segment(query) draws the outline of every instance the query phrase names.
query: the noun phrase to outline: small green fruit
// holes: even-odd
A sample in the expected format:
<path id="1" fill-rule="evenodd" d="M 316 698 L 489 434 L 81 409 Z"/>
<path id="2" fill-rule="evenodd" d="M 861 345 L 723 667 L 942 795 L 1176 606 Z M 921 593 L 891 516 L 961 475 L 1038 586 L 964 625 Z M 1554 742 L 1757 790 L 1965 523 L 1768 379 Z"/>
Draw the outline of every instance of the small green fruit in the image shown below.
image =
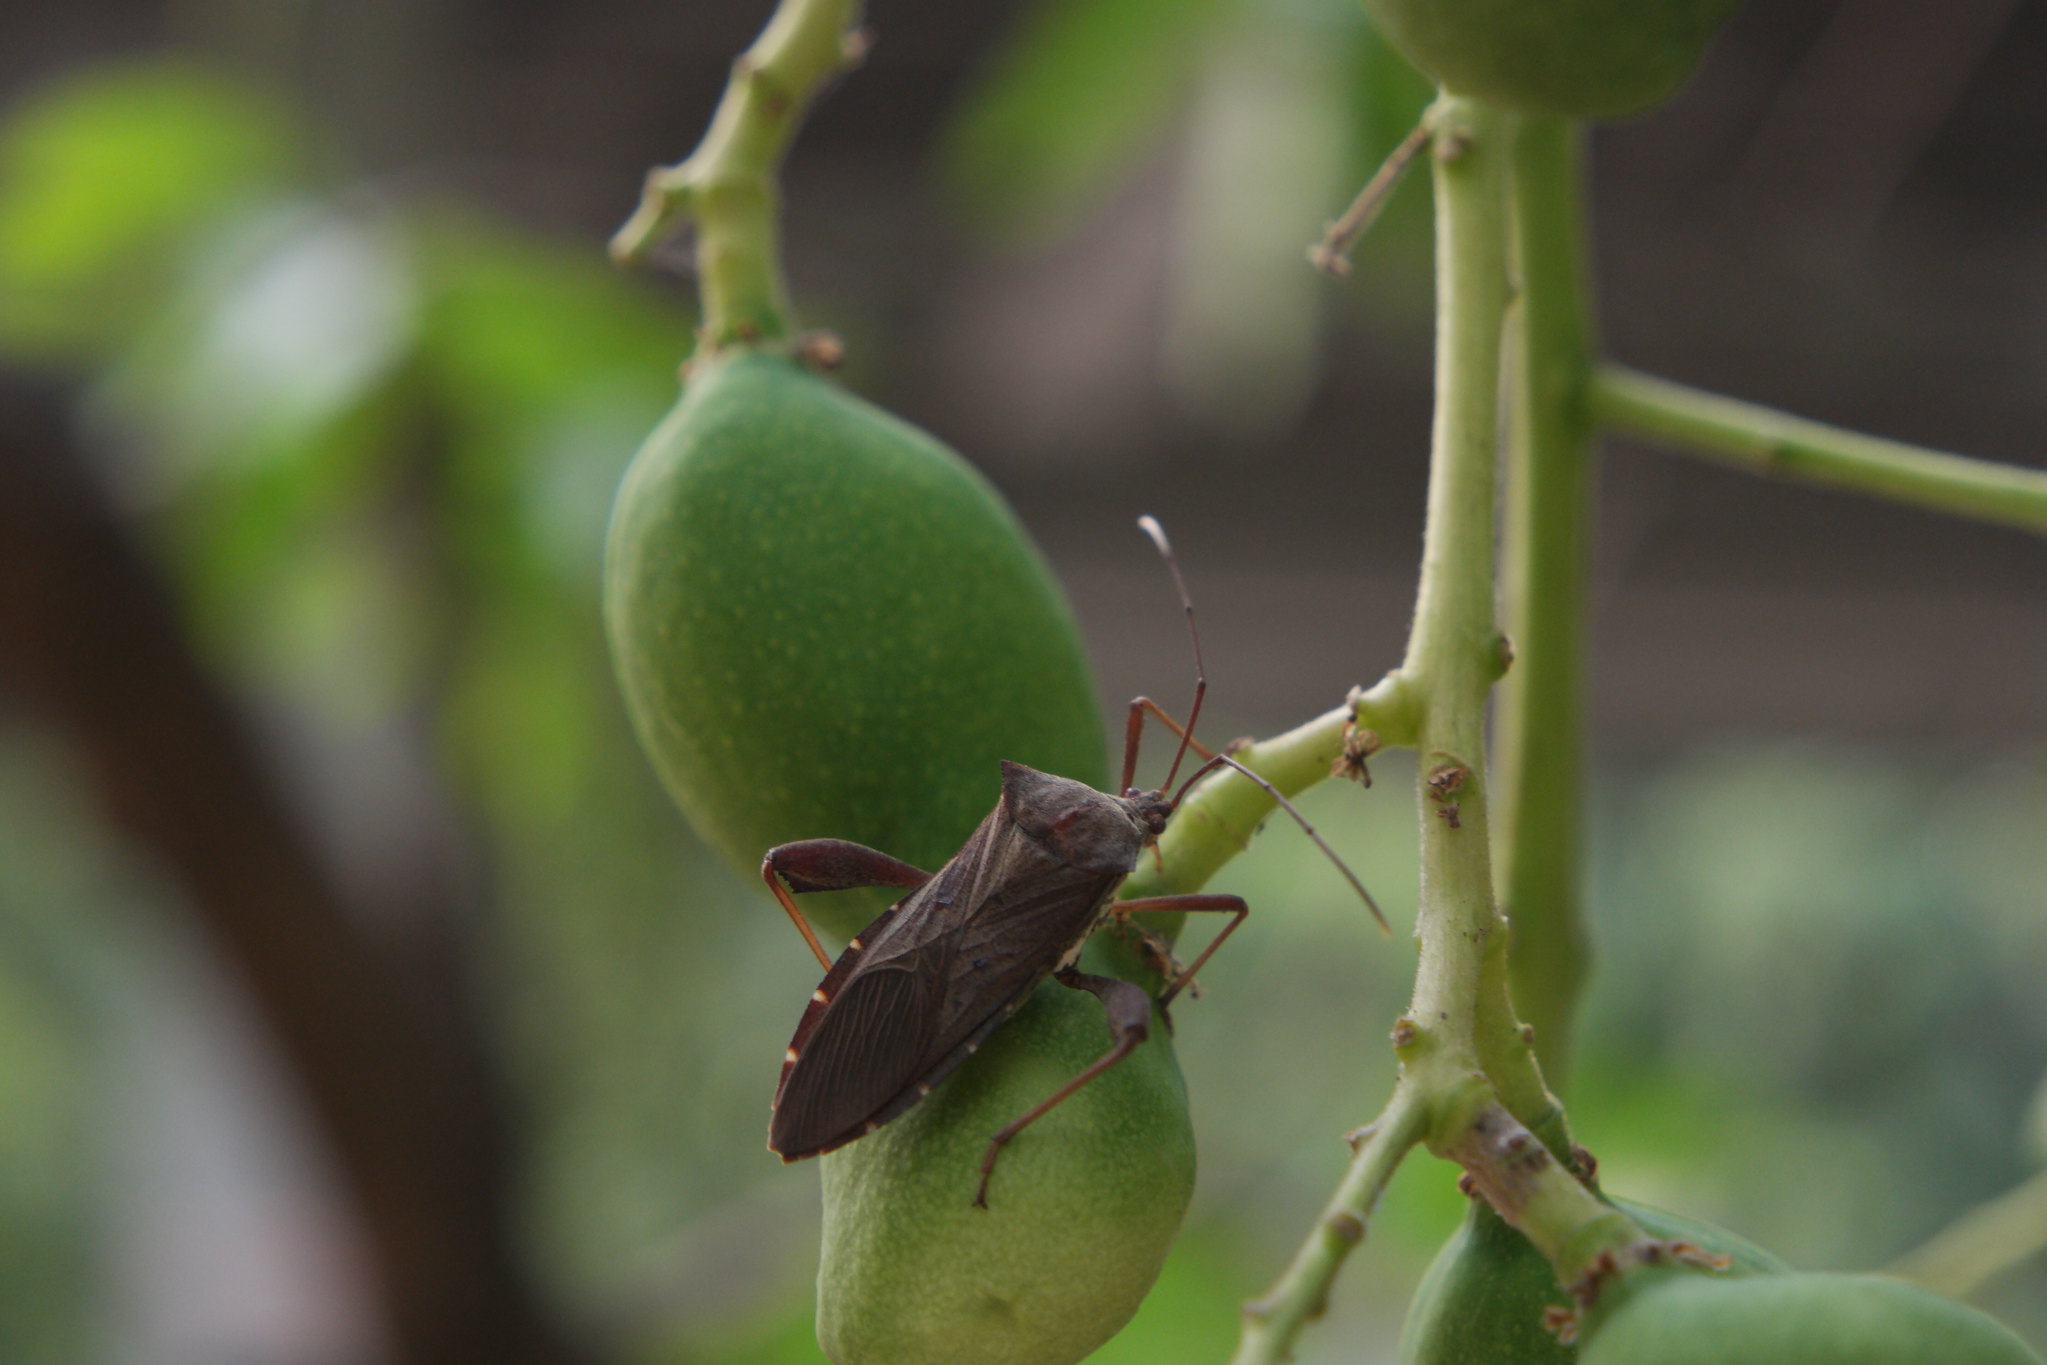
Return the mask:
<path id="1" fill-rule="evenodd" d="M 1806 1273 L 1742 1279 L 1697 1272 L 1664 1272 L 1625 1298 L 1607 1317 L 1590 1317 L 1581 1365 L 2041 1365 L 2038 1357 L 2007 1329 L 1978 1311 L 1899 1281 L 1864 1275 Z"/>
<path id="2" fill-rule="evenodd" d="M 1039 1120 L 1004 1150 L 983 1210 L 971 1204 L 987 1138 L 1105 1052 L 1111 1040 L 1099 1005 L 1092 996 L 1048 984 L 964 1067 L 915 1108 L 876 1132 L 823 1157 L 825 1216 L 818 1331 L 820 1343 L 837 1365 L 1070 1365 L 1092 1352 L 1130 1320 L 1158 1273 L 1191 1195 L 1195 1161 L 1183 1082 L 1165 1028 L 1155 1015 L 1150 1041 Z"/>
<path id="3" fill-rule="evenodd" d="M 1474 1200 L 1463 1223 L 1435 1257 L 1415 1295 L 1402 1332 L 1399 1361 L 1405 1365 L 1568 1365 L 1579 1357 L 1575 1347 L 1562 1344 L 1544 1325 L 1545 1310 L 1569 1306 L 1546 1258 L 1481 1200 Z M 1611 1201 L 1657 1238 L 1687 1241 L 1732 1261 L 1727 1275 L 1785 1274 L 1790 1268 L 1768 1252 L 1714 1225 L 1617 1199 Z"/>
<path id="4" fill-rule="evenodd" d="M 607 624 L 629 709 L 661 776 L 700 833 L 750 878 L 771 845 L 814 836 L 853 839 L 933 871 L 953 855 L 1000 795 L 1000 759 L 1103 785 L 1104 748 L 1094 689 L 1069 609 L 1035 550 L 994 490 L 942 445 L 783 357 L 738 351 L 697 366 L 682 400 L 640 450 L 618 495 L 606 565 Z M 1101 1005 L 1093 996 L 1048 983 L 927 1099 L 880 1129 L 824 1157 L 824 1240 L 819 1289 L 819 1341 L 839 1365 L 1049 1365 L 1080 1360 L 1123 1326 L 1156 1278 L 1192 1191 L 1193 1149 L 1183 1081 L 1165 1028 L 1006 1147 L 983 1210 L 971 1204 L 990 1135 L 1053 1093 L 1111 1046 Z M 804 897 L 804 911 L 850 938 L 895 892 Z M 1098 943 L 1083 961 L 1094 972 L 1118 969 Z M 763 1057 L 763 1098 L 774 1072 Z"/>
<path id="5" fill-rule="evenodd" d="M 952 855 L 994 803 L 1003 758 L 1101 785 L 1105 753 L 1095 692 L 1072 615 L 1045 565 L 995 490 L 943 445 L 783 356 L 738 351 L 697 366 L 680 402 L 647 440 L 627 473 L 614 510 L 606 563 L 606 614 L 617 672 L 641 738 L 667 786 L 701 835 L 749 878 L 770 846 L 806 837 L 849 838 L 933 871 Z M 856 933 L 890 895 L 809 896 L 805 907 L 843 939 Z"/>
<path id="6" fill-rule="evenodd" d="M 1451 93 L 1476 97 L 1509 108 L 1581 118 L 1610 118 L 1640 112 L 1669 98 L 1690 74 L 1708 41 L 1742 0 L 1365 0 L 1371 15 L 1394 45 Z"/>

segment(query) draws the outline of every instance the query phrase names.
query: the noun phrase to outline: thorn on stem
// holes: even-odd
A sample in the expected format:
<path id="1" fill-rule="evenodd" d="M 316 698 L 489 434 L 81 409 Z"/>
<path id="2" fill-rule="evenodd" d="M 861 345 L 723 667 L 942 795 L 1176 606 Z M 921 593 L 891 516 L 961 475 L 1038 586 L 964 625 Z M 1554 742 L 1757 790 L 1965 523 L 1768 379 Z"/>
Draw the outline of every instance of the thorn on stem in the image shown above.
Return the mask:
<path id="1" fill-rule="evenodd" d="M 1373 174 L 1341 217 L 1326 227 L 1322 240 L 1308 249 L 1307 257 L 1318 270 L 1341 279 L 1352 273 L 1348 252 L 1379 216 L 1420 148 L 1429 140 L 1429 129 L 1425 120 L 1418 123 L 1392 150 Z"/>

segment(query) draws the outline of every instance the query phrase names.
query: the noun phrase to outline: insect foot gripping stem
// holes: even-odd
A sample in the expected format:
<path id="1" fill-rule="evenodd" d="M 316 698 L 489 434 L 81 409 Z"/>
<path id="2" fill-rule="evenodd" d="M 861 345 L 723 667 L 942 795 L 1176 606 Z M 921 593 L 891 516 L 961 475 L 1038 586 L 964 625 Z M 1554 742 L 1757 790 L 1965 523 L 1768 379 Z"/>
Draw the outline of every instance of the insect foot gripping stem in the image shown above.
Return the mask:
<path id="1" fill-rule="evenodd" d="M 1091 995 L 1047 981 L 969 1063 L 895 1121 L 822 1158 L 825 1213 L 817 1337 L 837 1365 L 1064 1365 L 1084 1359 L 1128 1321 L 1157 1275 L 1192 1191 L 1195 1155 L 1183 1084 L 1166 1030 L 1154 1019 L 1149 1040 L 1033 1124 L 1004 1149 L 984 1209 L 970 1202 L 989 1137 L 1098 1058 L 1108 1045 L 1102 1006 Z"/>
<path id="2" fill-rule="evenodd" d="M 1899 1281 L 1864 1275 L 1800 1273 L 1736 1279 L 1677 1267 L 1650 1267 L 1630 1272 L 1622 1281 L 1646 1274 L 1648 1280 L 1605 1314 L 1596 1308 L 1585 1324 L 1588 1340 L 1579 1355 L 1583 1365 L 1912 1365 L 2040 1365 L 2039 1358 L 2009 1331 L 1983 1313 Z"/>

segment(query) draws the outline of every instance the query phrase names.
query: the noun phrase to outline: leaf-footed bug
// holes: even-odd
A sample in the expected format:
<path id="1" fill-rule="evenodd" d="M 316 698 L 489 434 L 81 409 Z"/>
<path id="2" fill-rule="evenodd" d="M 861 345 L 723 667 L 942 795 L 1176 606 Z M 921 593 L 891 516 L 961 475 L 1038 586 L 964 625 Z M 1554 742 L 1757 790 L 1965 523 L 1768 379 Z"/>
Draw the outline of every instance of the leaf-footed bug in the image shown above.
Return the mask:
<path id="1" fill-rule="evenodd" d="M 917 1103 L 958 1066 L 1049 977 L 1101 999 L 1114 1041 L 1111 1049 L 1048 1097 L 990 1136 L 973 1202 L 983 1208 L 1000 1149 L 1035 1121 L 1147 1039 L 1153 998 L 1135 983 L 1078 970 L 1074 964 L 1088 938 L 1106 919 L 1142 912 L 1222 912 L 1233 918 L 1187 967 L 1173 974 L 1156 1002 L 1163 1011 L 1250 911 L 1234 894 L 1184 894 L 1117 901 L 1115 891 L 1197 781 L 1219 767 L 1230 766 L 1267 790 L 1337 865 L 1384 927 L 1385 920 L 1361 883 L 1275 788 L 1231 757 L 1213 753 L 1192 738 L 1207 686 L 1190 598 L 1162 528 L 1149 516 L 1139 519 L 1173 573 L 1193 638 L 1197 680 L 1185 728 L 1147 697 L 1129 705 L 1120 796 L 1005 760 L 1000 799 L 959 852 L 934 875 L 848 840 L 814 839 L 778 846 L 764 855 L 762 877 L 827 970 L 787 1048 L 773 1106 L 769 1146 L 787 1162 L 823 1154 L 876 1130 Z M 793 894 L 877 886 L 903 887 L 910 893 L 868 924 L 833 963 L 796 906 Z M 1133 787 L 1140 736 L 1148 713 L 1179 734 L 1180 745 L 1161 788 L 1145 791 Z M 1206 761 L 1167 798 L 1190 747 Z"/>

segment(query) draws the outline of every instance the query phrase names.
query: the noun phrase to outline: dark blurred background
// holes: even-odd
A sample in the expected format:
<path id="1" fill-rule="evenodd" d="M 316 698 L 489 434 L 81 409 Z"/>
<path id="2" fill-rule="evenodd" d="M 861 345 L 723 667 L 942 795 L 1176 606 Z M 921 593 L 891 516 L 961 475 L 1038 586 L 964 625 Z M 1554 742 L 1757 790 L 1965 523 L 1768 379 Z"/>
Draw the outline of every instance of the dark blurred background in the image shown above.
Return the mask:
<path id="1" fill-rule="evenodd" d="M 695 846 L 634 750 L 612 691 L 597 613 L 597 562 L 610 488 L 672 393 L 692 322 L 681 270 L 618 277 L 602 255 L 646 168 L 689 150 L 766 1 L 357 0 L 11 0 L 0 58 L 0 1360 L 272 1365 L 504 1361 L 809 1362 L 816 1175 L 761 1150 L 774 1062 L 815 968 L 774 909 Z M 847 338 L 852 386 L 949 439 L 1010 493 L 1076 600 L 1110 709 L 1190 681 L 1177 604 L 1132 519 L 1153 511 L 1173 530 L 1203 617 L 1215 734 L 1267 733 L 1320 713 L 1397 661 L 1412 594 L 1425 466 L 1430 334 L 1427 192 L 1405 189 L 1343 283 L 1310 272 L 1302 253 L 1427 96 L 1347 0 L 873 0 L 874 54 L 817 112 L 786 173 L 790 272 L 805 319 Z M 1592 683 L 1593 901 L 1601 952 L 1572 1108 L 1615 1189 L 1729 1224 L 1810 1266 L 1877 1267 L 2047 1157 L 2037 1082 L 2047 1063 L 2046 557 L 2037 538 L 1615 447 L 1603 465 Z M 2039 467 L 2047 421 L 2047 3 L 2035 0 L 1754 0 L 1673 105 L 1594 139 L 1600 319 L 1612 353 L 1634 365 L 1858 428 Z M 1278 829 L 1220 882 L 1259 908 L 1181 1022 L 1205 1170 L 1188 1233 L 1152 1303 L 1100 1362 L 1222 1361 L 1240 1300 L 1273 1276 L 1342 1168 L 1341 1133 L 1377 1110 L 1412 948 L 1371 934 L 1329 870 Z M 1411 1160 L 1304 1362 L 1390 1361 L 1404 1297 L 1461 1205 L 1447 1167 Z M 1317 791 L 1307 804 L 1392 905 L 1413 909 L 1413 814 L 1396 758 L 1370 793 Z M 2047 1345 L 2047 1279 L 2035 1266 L 2002 1277 L 1981 1301 Z"/>

